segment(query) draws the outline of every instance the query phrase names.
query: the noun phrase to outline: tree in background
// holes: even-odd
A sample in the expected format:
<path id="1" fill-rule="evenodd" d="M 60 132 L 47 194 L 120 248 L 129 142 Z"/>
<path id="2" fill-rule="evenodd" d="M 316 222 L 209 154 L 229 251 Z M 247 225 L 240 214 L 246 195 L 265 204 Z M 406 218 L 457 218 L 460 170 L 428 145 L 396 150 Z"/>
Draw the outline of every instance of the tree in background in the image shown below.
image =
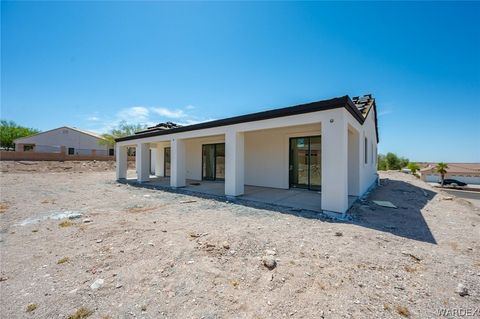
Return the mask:
<path id="1" fill-rule="evenodd" d="M 383 171 L 387 170 L 386 156 L 382 154 L 378 154 L 377 161 L 377 169 Z"/>
<path id="2" fill-rule="evenodd" d="M 112 147 L 115 145 L 115 139 L 118 138 L 127 136 L 132 135 L 136 132 L 146 129 L 147 127 L 146 125 L 136 124 L 129 124 L 125 121 L 123 121 L 119 123 L 119 124 L 116 128 L 112 129 L 110 133 L 102 134 L 102 138 L 103 136 L 104 140 L 100 141 L 99 144 L 107 146 Z"/>
<path id="3" fill-rule="evenodd" d="M 117 127 L 112 129 L 110 133 L 101 134 L 104 139 L 99 142 L 100 145 L 108 146 L 109 148 L 113 148 L 115 144 L 115 139 L 118 138 L 127 136 L 132 135 L 136 132 L 146 129 L 148 125 L 134 124 L 129 124 L 125 121 L 121 121 Z M 128 151 L 128 155 L 131 156 L 135 155 L 135 149 L 129 147 Z"/>
<path id="4" fill-rule="evenodd" d="M 408 164 L 407 168 L 410 169 L 413 175 L 416 175 L 416 173 L 420 168 L 418 164 L 413 162 L 412 162 Z"/>
<path id="5" fill-rule="evenodd" d="M 446 163 L 441 162 L 436 165 L 436 171 L 440 174 L 441 178 L 441 187 L 445 186 L 444 185 L 444 182 L 445 176 L 447 172 L 448 166 Z"/>
<path id="6" fill-rule="evenodd" d="M 39 133 L 40 131 L 36 129 L 24 127 L 17 125 L 14 121 L 0 120 L 0 147 L 5 148 L 8 150 L 13 150 L 15 146 L 14 140 L 20 138 L 25 137 Z"/>
<path id="7" fill-rule="evenodd" d="M 394 153 L 389 152 L 385 155 L 379 154 L 378 157 L 378 170 L 399 170 L 408 166 L 409 162 L 409 160 L 408 159 L 403 157 L 399 157 Z"/>

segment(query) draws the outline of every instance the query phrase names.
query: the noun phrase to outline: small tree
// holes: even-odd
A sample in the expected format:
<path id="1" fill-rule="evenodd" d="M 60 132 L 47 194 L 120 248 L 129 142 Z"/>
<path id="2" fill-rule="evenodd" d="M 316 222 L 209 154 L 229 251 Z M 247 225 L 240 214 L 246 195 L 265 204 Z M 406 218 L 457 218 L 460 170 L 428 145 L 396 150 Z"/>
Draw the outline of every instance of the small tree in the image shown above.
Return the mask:
<path id="1" fill-rule="evenodd" d="M 387 170 L 397 170 L 401 169 L 400 161 L 397 155 L 393 153 L 389 152 L 386 156 L 386 166 Z"/>
<path id="2" fill-rule="evenodd" d="M 407 167 L 409 168 L 407 169 L 410 169 L 413 175 L 416 175 L 416 173 L 420 168 L 418 164 L 413 162 L 409 163 Z"/>
<path id="3" fill-rule="evenodd" d="M 24 137 L 39 133 L 40 131 L 36 129 L 24 127 L 17 125 L 14 121 L 0 120 L 0 147 L 5 148 L 9 150 L 15 148 L 14 140 Z"/>
<path id="4" fill-rule="evenodd" d="M 409 163 L 409 159 L 402 157 L 400 158 L 399 159 L 399 168 L 397 169 L 402 169 L 408 167 Z"/>
<path id="5" fill-rule="evenodd" d="M 119 124 L 116 128 L 112 129 L 110 133 L 102 134 L 102 137 L 105 138 L 98 143 L 101 145 L 107 146 L 112 148 L 115 144 L 115 139 L 118 138 L 127 136 L 132 135 L 136 132 L 146 129 L 147 125 L 135 124 L 128 124 L 124 121 L 123 121 L 119 123 Z"/>
<path id="6" fill-rule="evenodd" d="M 387 170 L 386 156 L 382 154 L 379 154 L 377 157 L 377 169 L 383 171 Z"/>
<path id="7" fill-rule="evenodd" d="M 445 176 L 447 172 L 448 166 L 446 163 L 441 162 L 436 165 L 436 171 L 440 174 L 441 178 L 441 187 L 445 186 L 444 185 L 444 182 Z"/>

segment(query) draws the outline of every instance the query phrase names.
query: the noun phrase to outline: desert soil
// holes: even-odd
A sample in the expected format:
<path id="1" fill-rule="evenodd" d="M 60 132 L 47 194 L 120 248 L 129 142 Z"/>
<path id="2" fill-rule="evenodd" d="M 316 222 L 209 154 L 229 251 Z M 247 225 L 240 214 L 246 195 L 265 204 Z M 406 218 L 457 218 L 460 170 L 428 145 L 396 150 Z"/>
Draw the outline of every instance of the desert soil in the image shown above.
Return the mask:
<path id="1" fill-rule="evenodd" d="M 480 209 L 469 202 L 444 193 L 411 176 L 396 172 L 381 172 L 381 184 L 366 200 L 357 202 L 351 209 L 352 221 L 334 221 L 309 213 L 261 208 L 163 191 L 141 188 L 115 183 L 114 163 L 104 162 L 27 163 L 0 162 L 1 195 L 0 212 L 0 318 L 67 318 L 81 308 L 93 318 L 437 318 L 443 311 L 480 310 Z M 387 200 L 396 205 L 397 209 L 380 207 L 371 200 Z M 272 269 L 265 267 L 264 260 L 277 265 Z M 68 219 L 76 214 L 81 214 L 80 218 Z"/>

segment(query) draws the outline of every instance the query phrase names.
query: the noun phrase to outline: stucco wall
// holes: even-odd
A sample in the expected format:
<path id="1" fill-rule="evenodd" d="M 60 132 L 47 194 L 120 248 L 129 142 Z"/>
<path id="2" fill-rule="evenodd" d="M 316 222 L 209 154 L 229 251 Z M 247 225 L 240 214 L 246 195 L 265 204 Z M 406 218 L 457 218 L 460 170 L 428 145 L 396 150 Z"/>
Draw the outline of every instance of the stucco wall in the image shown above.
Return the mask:
<path id="1" fill-rule="evenodd" d="M 28 137 L 17 140 L 16 143 L 21 144 L 32 144 L 56 147 L 64 146 L 68 149 L 70 146 L 76 149 L 93 150 L 91 149 L 102 150 L 108 150 L 108 147 L 99 145 L 98 143 L 99 139 L 95 137 L 69 128 L 63 127 Z"/>
<path id="2" fill-rule="evenodd" d="M 378 150 L 377 145 L 378 144 L 375 127 L 375 110 L 371 109 L 363 125 L 359 124 L 346 110 L 344 111 L 347 118 L 348 124 L 358 132 L 360 137 L 359 149 L 360 161 L 360 190 L 359 195 L 364 193 L 376 182 L 377 176 L 377 154 Z M 367 137 L 367 162 L 365 165 L 365 149 L 364 145 L 365 141 L 365 137 Z"/>
<path id="3" fill-rule="evenodd" d="M 214 136 L 210 137 L 192 139 L 185 140 L 186 154 L 186 178 L 188 179 L 201 180 L 202 176 L 202 145 L 205 144 L 221 143 L 225 143 L 225 139 L 224 136 Z"/>
<path id="4" fill-rule="evenodd" d="M 322 134 L 320 124 L 310 124 L 312 125 L 297 126 L 249 132 L 245 133 L 245 185 L 251 185 L 289 189 L 289 137 L 313 136 Z"/>

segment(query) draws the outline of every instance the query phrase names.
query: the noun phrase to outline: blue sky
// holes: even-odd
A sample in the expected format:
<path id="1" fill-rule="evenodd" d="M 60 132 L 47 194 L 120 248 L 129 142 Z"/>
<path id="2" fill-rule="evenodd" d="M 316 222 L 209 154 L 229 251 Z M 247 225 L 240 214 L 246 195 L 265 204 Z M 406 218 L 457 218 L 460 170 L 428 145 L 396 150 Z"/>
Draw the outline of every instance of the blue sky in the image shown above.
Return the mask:
<path id="1" fill-rule="evenodd" d="M 1 2 L 1 118 L 44 130 L 64 125 L 102 132 L 110 129 L 122 120 L 150 124 L 168 120 L 184 124 L 226 117 L 345 95 L 375 94 L 379 113 L 380 152 L 392 151 L 416 161 L 480 162 L 480 3 L 399 3 L 198 3 L 120 2 Z"/>

